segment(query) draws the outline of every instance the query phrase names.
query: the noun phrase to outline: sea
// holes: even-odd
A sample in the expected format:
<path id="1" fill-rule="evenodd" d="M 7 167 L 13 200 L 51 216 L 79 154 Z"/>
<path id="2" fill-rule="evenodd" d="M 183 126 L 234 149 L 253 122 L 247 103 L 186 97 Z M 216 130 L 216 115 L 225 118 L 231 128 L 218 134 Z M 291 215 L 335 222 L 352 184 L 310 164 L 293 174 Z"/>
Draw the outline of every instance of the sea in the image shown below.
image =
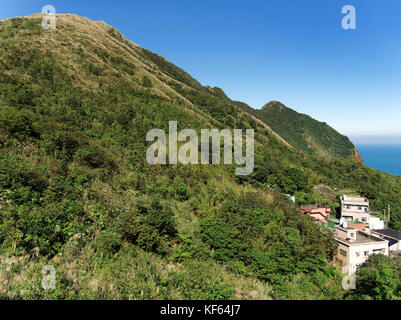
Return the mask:
<path id="1" fill-rule="evenodd" d="M 385 172 L 398 176 L 401 176 L 401 144 L 394 145 L 392 144 L 387 145 L 371 144 L 355 144 L 362 157 L 366 165 L 372 168 Z"/>

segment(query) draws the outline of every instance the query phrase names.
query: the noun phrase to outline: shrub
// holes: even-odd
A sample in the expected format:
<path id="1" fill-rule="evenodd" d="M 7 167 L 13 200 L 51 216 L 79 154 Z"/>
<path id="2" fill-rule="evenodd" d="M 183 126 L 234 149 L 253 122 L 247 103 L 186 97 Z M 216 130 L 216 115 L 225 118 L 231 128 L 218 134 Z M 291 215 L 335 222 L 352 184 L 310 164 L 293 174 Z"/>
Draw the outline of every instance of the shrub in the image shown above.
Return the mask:
<path id="1" fill-rule="evenodd" d="M 112 171 L 117 167 L 114 161 L 114 157 L 104 148 L 96 145 L 89 145 L 79 149 L 74 156 L 77 161 L 82 165 L 88 166 L 92 168 L 104 168 Z"/>
<path id="2" fill-rule="evenodd" d="M 143 86 L 148 88 L 152 87 L 152 82 L 150 78 L 148 77 L 150 76 L 144 75 L 142 80 L 142 84 Z"/>
<path id="3" fill-rule="evenodd" d="M 400 280 L 401 275 L 396 263 L 392 258 L 379 254 L 375 254 L 370 256 L 368 260 L 357 270 L 356 289 L 351 292 L 351 297 L 358 299 L 364 299 L 387 300 L 395 299 L 399 296 Z"/>
<path id="4" fill-rule="evenodd" d="M 115 232 L 106 230 L 101 232 L 97 239 L 97 246 L 99 251 L 108 254 L 115 254 L 120 248 L 122 244 L 122 235 Z"/>
<path id="5" fill-rule="evenodd" d="M 25 139 L 30 136 L 37 136 L 32 126 L 32 120 L 33 116 L 28 110 L 24 109 L 20 111 L 14 108 L 10 107 L 4 107 L 0 109 L 0 130 L 3 129 L 7 134 L 20 140 Z"/>

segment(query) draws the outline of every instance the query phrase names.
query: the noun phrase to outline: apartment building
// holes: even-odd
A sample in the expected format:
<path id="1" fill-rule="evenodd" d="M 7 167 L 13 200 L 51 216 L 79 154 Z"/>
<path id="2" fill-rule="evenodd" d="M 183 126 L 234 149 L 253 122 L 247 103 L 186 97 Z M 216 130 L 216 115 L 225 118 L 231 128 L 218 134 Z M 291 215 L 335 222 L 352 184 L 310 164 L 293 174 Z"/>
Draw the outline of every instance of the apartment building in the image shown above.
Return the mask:
<path id="1" fill-rule="evenodd" d="M 335 237 L 338 243 L 338 250 L 335 259 L 335 263 L 349 274 L 354 274 L 357 268 L 367 260 L 371 254 L 376 254 L 380 253 L 388 256 L 388 245 L 389 241 L 374 235 L 349 227 L 346 222 L 341 226 L 337 226 L 335 232 Z"/>
<path id="2" fill-rule="evenodd" d="M 341 217 L 348 221 L 360 221 L 366 223 L 370 217 L 370 213 L 369 202 L 367 198 L 352 197 L 346 196 L 348 195 L 344 195 L 340 197 L 341 207 Z"/>

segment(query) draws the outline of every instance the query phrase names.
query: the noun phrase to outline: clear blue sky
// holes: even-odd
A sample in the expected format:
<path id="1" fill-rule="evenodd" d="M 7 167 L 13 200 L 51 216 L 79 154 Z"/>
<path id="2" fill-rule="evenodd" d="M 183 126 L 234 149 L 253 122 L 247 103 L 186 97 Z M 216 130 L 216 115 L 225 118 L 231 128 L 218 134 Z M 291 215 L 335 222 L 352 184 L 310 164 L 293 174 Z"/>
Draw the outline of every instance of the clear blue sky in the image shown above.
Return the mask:
<path id="1" fill-rule="evenodd" d="M 244 101 L 253 107 L 260 108 L 270 100 L 278 100 L 292 108 L 329 124 L 341 132 L 354 137 L 364 135 L 388 135 L 401 137 L 401 0 L 272 0 L 254 1 L 198 0 L 129 1 L 51 0 L 47 1 L 25 0 L 0 1 L 0 19 L 19 16 L 41 11 L 43 4 L 55 5 L 57 13 L 73 13 L 97 20 L 102 20 L 120 30 L 130 40 L 165 57 L 189 73 L 204 85 L 219 86 L 233 99 Z M 341 26 L 342 15 L 341 8 L 347 4 L 355 5 L 357 17 L 357 30 L 343 30 Z"/>

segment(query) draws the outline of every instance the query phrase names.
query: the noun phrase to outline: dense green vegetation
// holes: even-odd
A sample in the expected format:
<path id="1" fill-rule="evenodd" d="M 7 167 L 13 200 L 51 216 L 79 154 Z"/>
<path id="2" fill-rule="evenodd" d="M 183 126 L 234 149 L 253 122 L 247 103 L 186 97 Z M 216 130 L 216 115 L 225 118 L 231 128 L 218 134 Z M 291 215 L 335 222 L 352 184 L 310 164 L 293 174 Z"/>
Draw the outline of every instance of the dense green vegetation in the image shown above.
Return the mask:
<path id="1" fill-rule="evenodd" d="M 281 103 L 276 101 L 271 101 L 264 106 L 261 110 L 254 110 L 247 107 L 247 111 L 251 113 L 261 120 L 269 126 L 293 146 L 298 148 L 308 154 L 323 157 L 328 157 L 332 158 L 338 157 L 351 158 L 354 154 L 354 147 L 352 143 L 347 137 L 340 134 L 328 125 L 318 121 L 305 114 L 301 114 L 285 106 Z"/>
<path id="2" fill-rule="evenodd" d="M 381 209 L 391 203 L 393 210 L 393 226 L 401 228 L 401 179 L 368 168 L 350 158 L 330 159 L 310 156 L 288 144 L 267 126 L 226 97 L 222 91 L 200 86 L 198 82 L 166 60 L 124 39 L 117 31 L 102 23 L 71 15 L 57 15 L 57 30 L 44 30 L 40 28 L 41 17 L 37 15 L 0 21 L 0 278 L 0 299 L 74 299 L 87 298 L 110 299 L 271 299 L 341 299 L 345 294 L 341 288 L 341 274 L 330 262 L 336 250 L 336 244 L 331 234 L 323 230 L 310 219 L 299 214 L 299 210 L 282 193 L 295 194 L 299 203 L 322 202 L 334 208 L 338 205 L 335 195 L 344 189 L 368 196 L 375 208 Z M 146 163 L 146 133 L 153 128 L 168 129 L 168 120 L 177 120 L 179 128 L 255 128 L 255 170 L 251 176 L 234 176 L 234 166 L 184 165 L 151 166 Z M 57 271 L 56 290 L 42 290 L 42 266 L 51 264 Z M 330 185 L 335 196 L 319 193 L 315 186 Z"/>
<path id="3" fill-rule="evenodd" d="M 379 254 L 375 254 L 369 257 L 369 258 L 358 270 L 356 279 L 355 290 L 350 291 L 346 299 L 383 300 L 397 300 L 401 299 L 401 257 L 399 253 L 392 255 L 389 257 Z"/>

